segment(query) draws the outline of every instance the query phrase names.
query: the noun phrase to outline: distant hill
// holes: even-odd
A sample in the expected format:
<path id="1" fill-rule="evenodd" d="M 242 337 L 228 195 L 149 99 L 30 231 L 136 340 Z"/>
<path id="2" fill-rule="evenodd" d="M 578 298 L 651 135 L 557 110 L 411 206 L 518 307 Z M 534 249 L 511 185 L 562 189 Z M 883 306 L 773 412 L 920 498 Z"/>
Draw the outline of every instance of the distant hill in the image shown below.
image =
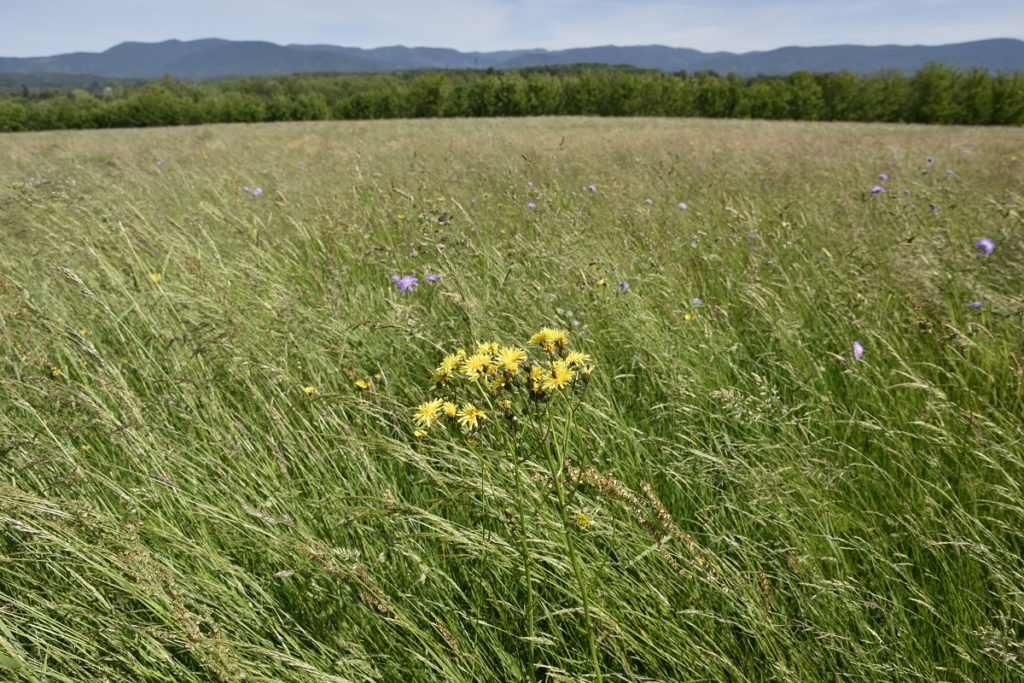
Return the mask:
<path id="1" fill-rule="evenodd" d="M 846 71 L 868 74 L 887 69 L 912 72 L 933 61 L 957 67 L 978 67 L 996 71 L 1024 71 L 1024 40 L 997 39 L 937 46 L 861 46 L 787 47 L 764 52 L 732 53 L 705 53 L 697 50 L 660 46 L 607 46 L 559 50 L 520 50 L 466 53 L 451 49 L 395 46 L 366 49 L 324 45 L 278 45 L 270 42 L 205 39 L 185 42 L 172 40 L 156 43 L 125 42 L 100 53 L 75 53 L 33 58 L 0 58 L 0 73 L 9 79 L 13 75 L 88 75 L 105 78 L 152 79 L 167 75 L 190 80 L 311 72 L 369 72 L 432 69 L 503 69 L 572 64 L 624 65 L 666 71 L 712 71 L 746 76 L 787 74 L 796 71 Z"/>

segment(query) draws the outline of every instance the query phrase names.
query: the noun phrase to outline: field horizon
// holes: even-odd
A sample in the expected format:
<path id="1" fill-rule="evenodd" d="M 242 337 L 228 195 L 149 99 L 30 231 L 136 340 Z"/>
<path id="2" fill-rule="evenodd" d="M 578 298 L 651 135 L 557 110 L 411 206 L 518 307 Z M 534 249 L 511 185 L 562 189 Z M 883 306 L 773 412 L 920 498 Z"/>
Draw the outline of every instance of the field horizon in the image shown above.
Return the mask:
<path id="1" fill-rule="evenodd" d="M 19 681 L 871 680 L 1016 681 L 1024 677 L 1024 245 L 1024 128 L 733 120 L 549 117 L 290 123 L 0 134 L 0 679 Z"/>

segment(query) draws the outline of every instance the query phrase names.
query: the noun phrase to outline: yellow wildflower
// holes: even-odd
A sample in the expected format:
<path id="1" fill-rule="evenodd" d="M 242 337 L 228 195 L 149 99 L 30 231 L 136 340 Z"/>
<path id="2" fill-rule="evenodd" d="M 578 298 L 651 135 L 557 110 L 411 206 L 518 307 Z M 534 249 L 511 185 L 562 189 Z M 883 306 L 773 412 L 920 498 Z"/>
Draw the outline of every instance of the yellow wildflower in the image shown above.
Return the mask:
<path id="1" fill-rule="evenodd" d="M 316 393 L 316 391 L 315 387 L 311 386 L 304 386 L 303 391 L 308 395 L 312 395 Z"/>
<path id="2" fill-rule="evenodd" d="M 564 359 L 564 362 L 571 367 L 581 366 L 590 361 L 590 355 L 577 351 L 572 351 L 567 354 Z"/>
<path id="3" fill-rule="evenodd" d="M 576 520 L 578 525 L 585 528 L 591 526 L 594 522 L 589 518 L 582 512 L 578 512 L 576 515 Z"/>
<path id="4" fill-rule="evenodd" d="M 530 390 L 535 393 L 541 392 L 541 381 L 545 374 L 545 372 L 541 366 L 532 366 L 530 373 Z"/>
<path id="5" fill-rule="evenodd" d="M 417 426 L 427 428 L 437 420 L 438 415 L 442 408 L 443 404 L 443 400 L 439 398 L 419 405 L 414 416 L 414 420 Z"/>
<path id="6" fill-rule="evenodd" d="M 688 322 L 692 320 L 692 313 L 688 311 L 684 315 L 684 321 Z"/>
<path id="7" fill-rule="evenodd" d="M 477 344 L 476 355 L 485 354 L 493 356 L 499 351 L 499 344 L 496 342 L 485 342 Z"/>
<path id="8" fill-rule="evenodd" d="M 528 345 L 533 346 L 547 347 L 552 345 L 565 346 L 568 342 L 568 332 L 563 329 L 543 328 L 528 340 Z"/>
<path id="9" fill-rule="evenodd" d="M 458 406 L 454 403 L 450 401 L 445 401 L 442 406 L 443 413 L 450 419 L 454 419 L 456 417 L 458 410 Z"/>
<path id="10" fill-rule="evenodd" d="M 573 376 L 573 372 L 566 362 L 560 360 L 553 363 L 549 373 L 544 376 L 542 380 L 542 388 L 547 391 L 558 389 L 571 382 Z"/>
<path id="11" fill-rule="evenodd" d="M 399 221 L 402 221 L 406 220 L 406 214 L 403 212 L 399 212 L 396 217 Z"/>
<path id="12" fill-rule="evenodd" d="M 496 362 L 501 368 L 509 373 L 514 374 L 518 372 L 522 363 L 527 359 L 526 353 L 523 349 L 516 347 L 504 347 L 497 353 Z"/>
<path id="13" fill-rule="evenodd" d="M 477 353 L 465 359 L 462 366 L 463 374 L 471 380 L 479 380 L 486 372 L 488 367 L 491 363 L 491 355 L 484 353 Z"/>
<path id="14" fill-rule="evenodd" d="M 355 386 L 361 390 L 367 390 L 370 388 L 370 384 L 366 381 L 361 379 L 355 381 Z"/>
<path id="15" fill-rule="evenodd" d="M 479 425 L 479 421 L 486 419 L 486 413 L 482 410 L 471 403 L 466 402 L 459 413 L 458 420 L 464 431 L 469 432 L 477 429 Z"/>
<path id="16" fill-rule="evenodd" d="M 607 283 L 606 279 L 603 278 L 596 280 L 595 285 L 599 287 L 606 287 Z"/>
<path id="17" fill-rule="evenodd" d="M 154 272 L 149 275 L 150 280 L 154 283 L 159 283 L 162 279 L 162 273 Z"/>
<path id="18" fill-rule="evenodd" d="M 51 370 L 51 376 L 55 378 L 57 378 L 62 377 L 63 373 L 61 369 L 54 366 Z"/>
<path id="19" fill-rule="evenodd" d="M 426 431 L 420 429 L 416 429 L 413 433 L 414 437 L 419 438 L 423 438 L 427 435 Z"/>

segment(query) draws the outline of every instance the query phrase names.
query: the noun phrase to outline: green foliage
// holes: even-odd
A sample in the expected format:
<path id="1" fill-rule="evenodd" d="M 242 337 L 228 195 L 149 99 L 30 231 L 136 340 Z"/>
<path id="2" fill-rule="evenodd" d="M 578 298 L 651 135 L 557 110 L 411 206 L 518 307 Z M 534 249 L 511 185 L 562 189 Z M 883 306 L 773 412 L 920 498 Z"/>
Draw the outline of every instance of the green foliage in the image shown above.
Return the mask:
<path id="1" fill-rule="evenodd" d="M 555 118 L 264 124 L 0 135 L 0 679 L 16 681 L 570 681 L 681 681 L 1019 681 L 1024 679 L 1024 441 L 1022 129 L 700 120 Z M 489 340 L 522 341 L 544 326 L 566 328 L 572 348 L 590 354 L 595 369 L 578 404 L 558 403 L 505 448 L 495 444 L 500 403 L 474 444 L 456 427 L 414 434 L 413 406 L 438 396 L 432 372 L 444 352 Z M 221 92 L 239 111 L 264 82 Z M 282 78 L 267 96 L 298 100 L 302 84 Z M 423 75 L 387 77 L 393 103 Z M 397 292 L 391 274 L 420 276 L 415 292 Z M 345 84 L 350 97 L 378 96 L 369 81 Z M 540 72 L 525 77 L 525 91 L 552 83 Z M 984 235 L 998 246 L 986 257 L 973 246 Z M 175 89 L 156 83 L 147 96 L 164 97 Z M 868 194 L 883 171 L 888 192 Z M 686 80 L 658 77 L 665 93 Z"/>
<path id="2" fill-rule="evenodd" d="M 142 85 L 94 83 L 87 91 L 29 90 L 0 94 L 0 130 L 40 130 L 66 128 L 137 127 L 226 122 L 294 121 L 298 120 L 565 115 L 702 117 L 1017 125 L 1024 123 L 1024 74 L 991 74 L 979 69 L 960 71 L 932 64 L 911 78 L 900 72 L 883 72 L 862 78 L 851 73 L 823 74 L 800 72 L 783 77 L 761 77 L 749 80 L 710 73 L 672 74 L 628 68 L 575 66 L 511 71 L 451 71 L 361 75 L 300 75 L 191 83 L 168 78 Z"/>

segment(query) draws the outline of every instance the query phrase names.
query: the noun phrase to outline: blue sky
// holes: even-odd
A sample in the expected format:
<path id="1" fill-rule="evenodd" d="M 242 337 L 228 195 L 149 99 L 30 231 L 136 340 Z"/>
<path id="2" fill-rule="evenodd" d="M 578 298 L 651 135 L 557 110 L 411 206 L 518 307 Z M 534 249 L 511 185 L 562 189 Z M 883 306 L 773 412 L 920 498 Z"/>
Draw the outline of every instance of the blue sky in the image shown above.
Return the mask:
<path id="1" fill-rule="evenodd" d="M 997 37 L 1024 38 L 1024 3 L 1020 0 L 765 0 L 707 0 L 698 3 L 681 0 L 360 0 L 75 0 L 0 0 L 0 56 L 36 56 L 75 51 L 100 51 L 127 39 L 149 42 L 175 38 L 185 40 L 206 37 L 263 40 L 279 43 L 323 43 L 361 47 L 392 45 L 451 47 L 465 51 L 539 47 L 553 49 L 609 44 L 630 45 L 655 43 L 711 51 L 745 52 L 791 45 L 860 44 L 939 44 Z"/>

